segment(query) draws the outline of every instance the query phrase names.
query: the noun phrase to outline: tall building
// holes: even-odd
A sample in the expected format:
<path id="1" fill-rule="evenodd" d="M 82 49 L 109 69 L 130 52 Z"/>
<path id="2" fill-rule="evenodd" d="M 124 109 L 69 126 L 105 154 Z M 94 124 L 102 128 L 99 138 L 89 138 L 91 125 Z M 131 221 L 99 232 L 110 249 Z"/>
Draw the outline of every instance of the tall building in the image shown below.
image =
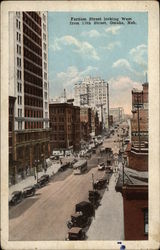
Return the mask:
<path id="1" fill-rule="evenodd" d="M 113 115 L 113 123 L 116 122 L 121 122 L 124 118 L 124 111 L 123 107 L 118 107 L 114 108 L 110 108 L 110 111 L 109 112 L 112 117 Z"/>
<path id="2" fill-rule="evenodd" d="M 49 103 L 50 124 L 51 131 L 50 136 L 50 141 L 51 151 L 56 150 L 61 150 L 65 153 L 66 150 L 69 150 L 73 152 L 73 150 L 79 150 L 80 148 L 80 108 L 67 103 L 51 103 L 50 105 Z"/>
<path id="3" fill-rule="evenodd" d="M 75 105 L 79 105 L 77 106 L 84 105 L 88 105 L 89 107 L 96 108 L 99 116 L 100 122 L 101 120 L 104 126 L 104 127 L 108 128 L 109 107 L 109 96 L 108 83 L 102 79 L 98 77 L 87 77 L 75 84 L 74 91 Z"/>
<path id="4" fill-rule="evenodd" d="M 12 162 L 10 163 L 12 166 L 11 172 L 15 175 L 20 172 L 24 172 L 24 168 L 28 166 L 32 168 L 35 164 L 35 162 L 41 162 L 49 153 L 49 113 L 48 90 L 48 37 L 47 16 L 47 12 L 10 12 L 9 15 L 9 96 L 15 98 L 14 107 L 14 134 Z"/>

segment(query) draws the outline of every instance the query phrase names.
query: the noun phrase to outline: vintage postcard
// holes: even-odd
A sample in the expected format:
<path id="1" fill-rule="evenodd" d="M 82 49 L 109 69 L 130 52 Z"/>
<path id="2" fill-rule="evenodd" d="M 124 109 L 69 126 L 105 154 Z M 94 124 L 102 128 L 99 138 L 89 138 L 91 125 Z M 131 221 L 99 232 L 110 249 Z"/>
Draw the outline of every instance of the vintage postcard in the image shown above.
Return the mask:
<path id="1" fill-rule="evenodd" d="M 154 1 L 34 1 L 27 2 L 10 1 L 2 3 L 1 14 L 1 60 L 2 64 L 1 91 L 1 224 L 1 249 L 146 249 L 160 249 L 159 200 L 159 68 L 158 3 Z"/>

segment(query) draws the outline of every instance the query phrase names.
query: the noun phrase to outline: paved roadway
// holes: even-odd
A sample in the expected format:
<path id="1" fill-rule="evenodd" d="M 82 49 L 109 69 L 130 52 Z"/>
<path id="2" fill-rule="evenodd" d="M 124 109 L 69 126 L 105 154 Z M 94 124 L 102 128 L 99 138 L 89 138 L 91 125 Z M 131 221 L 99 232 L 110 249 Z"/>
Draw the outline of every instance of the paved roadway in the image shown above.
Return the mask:
<path id="1" fill-rule="evenodd" d="M 70 216 L 75 210 L 75 204 L 79 202 L 84 200 L 88 200 L 88 190 L 92 190 L 92 173 L 94 174 L 94 178 L 101 177 L 105 173 L 97 170 L 97 165 L 99 154 L 95 154 L 89 161 L 89 168 L 88 172 L 82 175 L 73 175 L 72 170 L 73 169 L 69 169 L 64 172 L 59 174 L 53 178 L 53 181 L 50 181 L 48 185 L 43 188 L 39 189 L 34 197 L 28 198 L 24 200 L 16 206 L 10 209 L 9 218 L 9 240 L 31 240 L 64 240 L 67 234 L 68 229 L 66 223 Z M 114 152 L 118 150 L 118 144 L 113 142 L 116 137 L 116 135 L 111 138 L 106 140 L 105 141 L 103 146 L 111 146 Z M 96 235 L 95 238 L 96 241 Z"/>
<path id="2" fill-rule="evenodd" d="M 90 169 L 88 172 L 81 175 L 73 175 L 71 168 L 60 174 L 53 179 L 45 188 L 39 189 L 34 197 L 28 198 L 24 200 L 16 206 L 10 209 L 9 232 L 9 239 L 12 240 L 64 240 L 67 233 L 67 228 L 66 223 L 70 216 L 75 210 L 75 204 L 81 201 L 88 199 L 88 190 L 92 190 L 92 172 L 95 178 L 104 175 L 104 172 L 98 172 L 97 167 L 97 154 L 90 161 L 89 167 L 94 166 L 96 167 Z"/>

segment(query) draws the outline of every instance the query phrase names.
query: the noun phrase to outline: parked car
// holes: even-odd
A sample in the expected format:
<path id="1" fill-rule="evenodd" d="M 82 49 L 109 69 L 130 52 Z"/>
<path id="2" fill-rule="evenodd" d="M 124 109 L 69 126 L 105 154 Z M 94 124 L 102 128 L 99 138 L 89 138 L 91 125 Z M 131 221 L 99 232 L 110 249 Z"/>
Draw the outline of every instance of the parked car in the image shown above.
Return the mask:
<path id="1" fill-rule="evenodd" d="M 25 198 L 30 196 L 34 196 L 35 192 L 36 191 L 35 186 L 29 186 L 23 189 L 23 197 Z"/>
<path id="2" fill-rule="evenodd" d="M 107 180 L 103 178 L 99 179 L 94 183 L 94 189 L 95 189 L 99 190 L 104 188 Z"/>
<path id="3" fill-rule="evenodd" d="M 101 198 L 101 197 L 98 191 L 92 190 L 90 192 L 89 190 L 89 195 L 88 200 L 95 206 L 99 205 L 99 201 Z"/>
<path id="4" fill-rule="evenodd" d="M 105 170 L 105 164 L 106 163 L 102 162 L 98 164 L 98 170 L 101 171 Z"/>
<path id="5" fill-rule="evenodd" d="M 92 202 L 83 201 L 81 202 L 77 204 L 76 204 L 75 208 L 75 212 L 82 212 L 83 214 L 84 215 L 88 217 L 89 217 L 93 216 L 94 212 L 94 208 L 92 204 L 90 203 Z"/>
<path id="6" fill-rule="evenodd" d="M 83 228 L 89 225 L 90 219 L 90 217 L 88 217 L 81 212 L 77 212 L 71 215 L 71 221 L 70 219 L 67 223 L 68 228 L 76 227 L 80 227 Z"/>
<path id="7" fill-rule="evenodd" d="M 10 198 L 9 204 L 10 206 L 15 205 L 22 201 L 23 197 L 23 195 L 22 191 L 14 191 L 11 195 L 11 200 Z"/>
<path id="8" fill-rule="evenodd" d="M 38 187 L 42 187 L 46 185 L 47 182 L 48 184 L 49 180 L 49 174 L 48 176 L 47 174 L 42 176 L 38 179 L 37 184 L 40 186 Z"/>
<path id="9" fill-rule="evenodd" d="M 66 238 L 66 240 L 85 240 L 85 232 L 81 229 L 83 228 L 77 227 L 72 227 L 68 232 L 68 234 Z"/>

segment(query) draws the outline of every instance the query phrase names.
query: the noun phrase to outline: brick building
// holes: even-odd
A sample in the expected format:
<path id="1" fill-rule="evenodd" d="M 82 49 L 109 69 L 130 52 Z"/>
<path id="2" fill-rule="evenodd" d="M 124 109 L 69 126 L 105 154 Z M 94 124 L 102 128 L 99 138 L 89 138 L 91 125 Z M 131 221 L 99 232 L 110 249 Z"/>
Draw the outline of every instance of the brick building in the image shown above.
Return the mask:
<path id="1" fill-rule="evenodd" d="M 131 142 L 127 146 L 123 163 L 123 170 L 119 177 L 116 187 L 116 190 L 121 192 L 123 197 L 124 213 L 124 220 L 125 240 L 148 240 L 148 83 L 143 83 L 143 90 L 132 90 L 132 111 L 133 115 L 131 121 Z"/>
<path id="2" fill-rule="evenodd" d="M 76 106 L 73 106 L 73 104 L 63 103 L 50 103 L 49 106 L 50 126 L 51 130 L 50 137 L 50 141 L 51 151 L 60 149 L 65 151 L 66 150 L 71 150 L 71 151 L 80 149 L 80 108 Z"/>
<path id="3" fill-rule="evenodd" d="M 10 168 L 9 171 L 11 182 L 16 182 L 19 175 L 24 177 L 26 173 L 26 169 L 32 170 L 34 168 L 38 165 L 43 165 L 44 160 L 50 155 L 49 138 L 49 117 L 48 94 L 48 47 L 47 16 L 47 12 L 10 12 L 9 15 L 9 88 L 9 99 L 11 102 L 11 98 L 15 98 L 14 105 L 14 134 L 12 142 L 12 156 L 9 156 L 9 164 Z"/>
<path id="4" fill-rule="evenodd" d="M 80 108 L 80 128 L 81 140 L 88 141 L 90 139 L 91 127 L 91 116 L 90 114 L 91 108 L 86 107 L 82 106 Z"/>

